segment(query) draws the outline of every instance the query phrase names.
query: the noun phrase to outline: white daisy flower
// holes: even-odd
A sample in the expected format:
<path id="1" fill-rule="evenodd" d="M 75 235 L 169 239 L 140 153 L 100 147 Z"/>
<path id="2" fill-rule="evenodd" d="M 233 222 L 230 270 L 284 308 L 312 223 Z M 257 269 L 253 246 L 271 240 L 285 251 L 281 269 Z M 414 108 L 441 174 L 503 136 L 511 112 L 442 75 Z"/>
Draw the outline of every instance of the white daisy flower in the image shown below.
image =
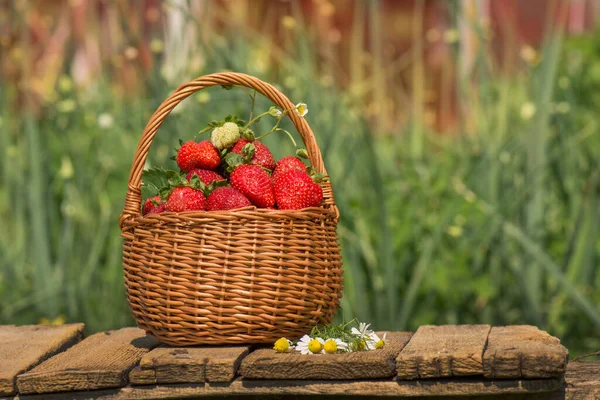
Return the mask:
<path id="1" fill-rule="evenodd" d="M 295 111 L 298 116 L 303 117 L 308 113 L 308 108 L 306 103 L 297 103 L 295 107 Z"/>
<path id="2" fill-rule="evenodd" d="M 376 349 L 380 349 L 384 347 L 385 345 L 387 333 L 387 331 L 380 340 L 375 343 L 375 347 Z"/>
<path id="3" fill-rule="evenodd" d="M 373 331 L 369 329 L 370 325 L 362 322 L 359 325 L 358 329 L 354 327 L 351 329 L 351 333 L 352 333 L 366 339 L 371 333 L 375 333 Z"/>
<path id="4" fill-rule="evenodd" d="M 336 338 L 332 339 L 330 339 L 326 340 L 323 346 L 323 349 L 325 353 L 331 354 L 339 352 L 346 352 L 348 349 L 348 344 L 340 339 Z"/>
<path id="5" fill-rule="evenodd" d="M 383 337 L 381 339 L 375 332 L 371 332 L 365 342 L 366 342 L 366 348 L 369 350 L 373 350 L 383 348 L 386 339 L 387 333 L 384 333 Z"/>
<path id="6" fill-rule="evenodd" d="M 295 349 L 303 354 L 317 354 L 323 351 L 324 340 L 320 338 L 312 338 L 308 335 L 304 335 L 298 342 L 298 343 Z"/>

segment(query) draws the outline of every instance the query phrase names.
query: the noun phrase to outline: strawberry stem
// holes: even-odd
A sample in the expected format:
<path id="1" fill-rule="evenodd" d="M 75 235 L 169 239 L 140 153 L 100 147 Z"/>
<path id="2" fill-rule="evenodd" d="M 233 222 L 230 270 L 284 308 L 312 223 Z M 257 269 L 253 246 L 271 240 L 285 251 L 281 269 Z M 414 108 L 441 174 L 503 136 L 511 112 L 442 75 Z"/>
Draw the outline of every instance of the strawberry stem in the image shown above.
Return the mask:
<path id="1" fill-rule="evenodd" d="M 286 133 L 291 140 L 294 145 L 295 148 L 297 148 L 297 145 L 292 135 L 286 130 L 282 128 L 278 128 L 274 127 L 272 130 L 256 138 L 255 139 L 255 140 L 259 140 L 267 136 L 276 131 L 282 131 Z"/>

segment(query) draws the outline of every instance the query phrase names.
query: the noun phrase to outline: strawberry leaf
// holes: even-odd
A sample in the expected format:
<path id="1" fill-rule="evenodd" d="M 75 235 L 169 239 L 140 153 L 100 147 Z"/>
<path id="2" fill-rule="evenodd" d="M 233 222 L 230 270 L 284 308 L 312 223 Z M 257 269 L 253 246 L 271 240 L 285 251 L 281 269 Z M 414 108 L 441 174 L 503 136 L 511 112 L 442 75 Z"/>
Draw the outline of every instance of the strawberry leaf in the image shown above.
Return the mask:
<path id="1" fill-rule="evenodd" d="M 225 170 L 230 173 L 238 166 L 245 163 L 243 157 L 239 154 L 232 152 L 230 152 L 225 156 L 223 160 L 223 164 L 226 165 Z"/>
<path id="2" fill-rule="evenodd" d="M 254 156 L 255 152 L 255 145 L 252 143 L 247 143 L 242 149 L 241 153 L 243 157 L 244 163 L 250 163 L 252 160 Z"/>
<path id="3" fill-rule="evenodd" d="M 188 181 L 180 174 L 174 171 L 167 171 L 168 179 L 168 185 L 172 187 L 188 186 Z"/>
<path id="4" fill-rule="evenodd" d="M 143 171 L 142 176 L 142 180 L 143 184 L 141 188 L 143 200 L 159 194 L 161 188 L 168 186 L 168 179 L 169 181 L 168 171 L 162 168 L 158 167 L 154 167 Z"/>
<path id="5" fill-rule="evenodd" d="M 199 188 L 201 182 L 202 183 L 203 183 L 200 179 L 196 173 L 194 173 L 189 182 L 191 187 L 196 189 Z"/>
<path id="6" fill-rule="evenodd" d="M 178 139 L 179 144 L 181 147 L 184 143 L 182 139 Z"/>
<path id="7" fill-rule="evenodd" d="M 160 189 L 159 194 L 163 203 L 167 201 L 174 188 L 167 186 Z"/>
<path id="8" fill-rule="evenodd" d="M 227 180 L 221 180 L 217 181 L 212 181 L 209 185 L 205 185 L 203 189 L 201 189 L 204 195 L 207 197 L 217 188 L 219 187 L 228 186 L 229 184 Z"/>
<path id="9" fill-rule="evenodd" d="M 255 138 L 254 132 L 250 129 L 249 128 L 245 128 L 241 130 L 241 136 L 246 139 L 250 141 L 253 141 Z"/>

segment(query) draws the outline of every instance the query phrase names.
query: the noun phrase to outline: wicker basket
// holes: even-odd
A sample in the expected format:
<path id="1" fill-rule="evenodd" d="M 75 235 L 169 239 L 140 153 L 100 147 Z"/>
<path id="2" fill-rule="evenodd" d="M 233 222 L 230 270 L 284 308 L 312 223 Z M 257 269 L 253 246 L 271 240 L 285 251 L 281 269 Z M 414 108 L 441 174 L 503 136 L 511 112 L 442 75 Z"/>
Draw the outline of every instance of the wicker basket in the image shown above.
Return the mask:
<path id="1" fill-rule="evenodd" d="M 128 301 L 138 326 L 167 344 L 180 346 L 206 344 L 270 343 L 281 337 L 295 338 L 307 333 L 316 323 L 329 323 L 338 306 L 342 291 L 342 276 L 341 259 L 336 227 L 339 216 L 330 183 L 322 183 L 324 198 L 322 207 L 287 211 L 247 208 L 235 211 L 197 211 L 141 215 L 141 176 L 150 146 L 162 122 L 178 103 L 195 92 L 207 87 L 219 85 L 238 85 L 253 89 L 272 100 L 280 109 L 291 109 L 293 105 L 288 98 L 272 86 L 256 78 L 241 73 L 217 73 L 198 78 L 180 87 L 162 103 L 150 119 L 139 142 L 130 174 L 124 209 L 120 222 L 124 243 L 123 262 Z M 290 118 L 304 141 L 313 167 L 319 172 L 326 173 L 321 155 L 312 131 L 304 119 L 290 112 Z"/>

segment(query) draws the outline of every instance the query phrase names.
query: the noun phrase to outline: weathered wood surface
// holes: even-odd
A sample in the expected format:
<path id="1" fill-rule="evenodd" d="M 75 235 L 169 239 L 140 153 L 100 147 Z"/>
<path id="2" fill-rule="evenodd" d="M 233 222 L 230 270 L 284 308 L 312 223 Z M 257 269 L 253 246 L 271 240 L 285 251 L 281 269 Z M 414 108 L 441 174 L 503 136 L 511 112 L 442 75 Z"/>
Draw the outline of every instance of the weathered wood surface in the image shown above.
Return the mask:
<path id="1" fill-rule="evenodd" d="M 403 379 L 416 379 L 479 375 L 483 374 L 482 358 L 488 335 L 491 328 L 489 325 L 445 325 L 443 326 L 421 326 L 415 333 L 409 342 L 396 358 L 396 363 L 398 378 Z"/>
<path id="2" fill-rule="evenodd" d="M 541 378 L 560 377 L 565 373 L 568 359 L 568 350 L 560 344 L 560 340 L 533 326 L 509 326 L 505 327 L 493 327 L 488 337 L 488 343 L 483 358 L 483 364 L 484 376 L 488 378 Z"/>
<path id="3" fill-rule="evenodd" d="M 296 352 L 284 353 L 277 353 L 272 349 L 260 349 L 253 352 L 243 360 L 239 372 L 242 377 L 254 379 L 310 379 L 331 380 L 381 378 L 391 377 L 396 374 L 395 359 L 411 337 L 413 333 L 403 332 L 387 332 L 387 345 L 382 349 L 373 351 L 326 355 L 322 354 L 312 355 L 302 355 Z"/>
<path id="4" fill-rule="evenodd" d="M 153 385 L 157 384 L 156 375 L 155 371 L 152 369 L 141 369 L 138 365 L 130 371 L 129 376 L 129 382 L 133 385 Z"/>
<path id="5" fill-rule="evenodd" d="M 10 395 L 16 392 L 16 379 L 17 375 L 32 368 L 49 357 L 66 349 L 79 341 L 83 336 L 84 324 L 78 323 L 58 326 L 39 325 L 19 326 L 0 326 L 0 396 Z"/>
<path id="6" fill-rule="evenodd" d="M 429 399 L 451 396 L 453 400 L 468 399 L 497 400 L 501 399 L 522 400 L 559 400 L 600 399 L 600 360 L 596 361 L 583 361 L 570 363 L 565 376 L 566 384 L 560 379 L 526 380 L 485 380 L 481 378 L 466 378 L 399 381 L 393 378 L 372 380 L 318 381 L 288 380 L 246 380 L 239 378 L 230 383 L 182 384 L 151 386 L 129 386 L 119 389 L 37 395 L 16 397 L 23 400 L 110 399 L 118 400 L 131 399 L 159 399 L 198 398 L 220 396 L 231 396 L 236 398 L 261 399 L 271 398 L 284 399 L 294 399 L 298 396 L 322 396 L 328 400 L 332 396 L 349 400 L 354 396 L 385 397 L 415 397 Z"/>
<path id="7" fill-rule="evenodd" d="M 56 400 L 90 398 L 123 400 L 124 399 L 170 399 L 223 396 L 253 396 L 259 400 L 269 396 L 318 396 L 322 395 L 386 397 L 459 396 L 491 395 L 498 394 L 506 395 L 524 393 L 545 393 L 560 389 L 563 381 L 556 379 L 534 380 L 504 380 L 489 382 L 467 378 L 451 380 L 398 381 L 392 378 L 369 380 L 322 381 L 318 380 L 246 380 L 239 377 L 229 383 L 183 384 L 151 386 L 129 386 L 116 391 L 107 391 L 87 392 L 80 397 L 76 392 L 66 397 L 62 394 L 28 397 L 22 399 L 35 399 Z"/>
<path id="8" fill-rule="evenodd" d="M 28 372 L 17 377 L 17 385 L 19 393 L 27 394 L 32 393 L 45 393 L 63 391 L 89 390 L 125 386 L 127 382 L 127 376 L 130 371 L 150 349 L 158 346 L 158 341 L 154 338 L 145 335 L 145 332 L 137 328 L 125 328 L 115 331 L 102 332 L 90 336 L 64 352 L 54 356 Z"/>
<path id="9" fill-rule="evenodd" d="M 229 382 L 234 379 L 241 361 L 249 352 L 250 346 L 231 346 L 227 347 L 211 346 L 191 347 L 184 348 L 162 347 L 157 348 L 142 357 L 140 364 L 140 371 L 136 370 L 130 374 L 130 383 L 135 384 L 147 384 L 148 380 L 158 384 L 173 383 Z M 146 371 L 154 371 L 153 379 Z"/>

